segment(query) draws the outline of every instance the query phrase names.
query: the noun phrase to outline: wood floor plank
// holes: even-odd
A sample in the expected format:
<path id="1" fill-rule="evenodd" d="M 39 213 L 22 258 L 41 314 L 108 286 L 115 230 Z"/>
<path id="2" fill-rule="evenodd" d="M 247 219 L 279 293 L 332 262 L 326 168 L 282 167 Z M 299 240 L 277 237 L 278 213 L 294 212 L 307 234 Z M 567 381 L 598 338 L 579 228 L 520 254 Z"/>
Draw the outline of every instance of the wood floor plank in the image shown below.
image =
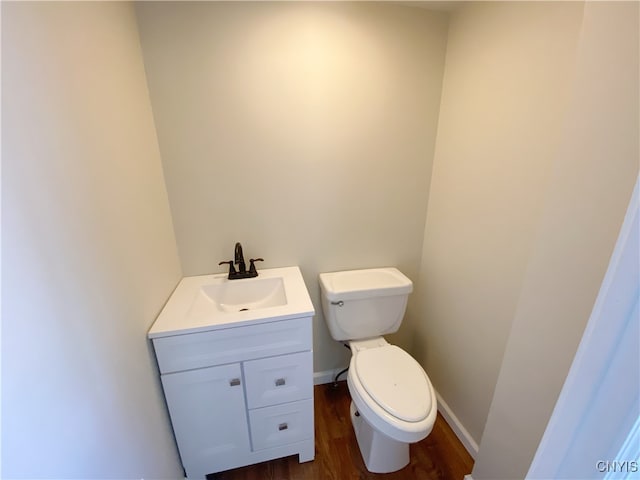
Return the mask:
<path id="1" fill-rule="evenodd" d="M 400 471 L 387 474 L 375 474 L 367 471 L 359 451 L 349 416 L 349 406 L 351 401 L 346 383 L 342 380 L 335 389 L 332 384 L 314 386 L 316 455 L 314 461 L 299 464 L 297 455 L 215 474 L 207 476 L 208 480 L 380 480 L 460 480 L 473 469 L 473 460 L 457 438 L 449 426 L 439 414 L 431 434 L 426 439 L 410 446 L 411 462 Z"/>

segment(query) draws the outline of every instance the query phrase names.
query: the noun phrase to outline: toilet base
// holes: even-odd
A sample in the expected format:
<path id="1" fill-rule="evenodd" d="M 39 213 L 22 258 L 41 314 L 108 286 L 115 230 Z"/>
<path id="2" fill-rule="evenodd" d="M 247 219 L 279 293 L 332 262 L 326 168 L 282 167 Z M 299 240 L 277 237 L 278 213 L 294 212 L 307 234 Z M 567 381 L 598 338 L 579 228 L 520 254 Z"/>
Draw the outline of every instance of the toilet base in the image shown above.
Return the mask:
<path id="1" fill-rule="evenodd" d="M 365 464 L 368 470 L 373 473 L 387 473 L 394 472 L 401 469 L 407 465 L 410 460 L 408 443 L 396 441 L 376 430 L 366 421 L 362 415 L 356 415 L 357 409 L 352 401 L 349 409 L 352 423 L 356 436 L 359 448 Z"/>

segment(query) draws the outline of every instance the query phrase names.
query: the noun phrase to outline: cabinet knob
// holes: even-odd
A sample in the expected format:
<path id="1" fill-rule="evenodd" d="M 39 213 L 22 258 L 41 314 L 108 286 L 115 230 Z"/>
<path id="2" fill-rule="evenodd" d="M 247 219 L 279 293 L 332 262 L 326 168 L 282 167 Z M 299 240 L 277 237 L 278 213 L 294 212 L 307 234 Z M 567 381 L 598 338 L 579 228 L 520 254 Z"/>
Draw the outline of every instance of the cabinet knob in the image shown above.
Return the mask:
<path id="1" fill-rule="evenodd" d="M 275 380 L 275 385 L 276 387 L 285 385 L 286 381 L 285 382 L 285 378 L 279 378 Z"/>
<path id="2" fill-rule="evenodd" d="M 280 431 L 287 430 L 288 428 L 288 424 L 286 423 L 282 423 L 278 425 L 278 430 Z"/>
<path id="3" fill-rule="evenodd" d="M 238 378 L 234 378 L 229 381 L 229 385 L 232 386 L 237 386 L 241 384 L 240 379 Z"/>

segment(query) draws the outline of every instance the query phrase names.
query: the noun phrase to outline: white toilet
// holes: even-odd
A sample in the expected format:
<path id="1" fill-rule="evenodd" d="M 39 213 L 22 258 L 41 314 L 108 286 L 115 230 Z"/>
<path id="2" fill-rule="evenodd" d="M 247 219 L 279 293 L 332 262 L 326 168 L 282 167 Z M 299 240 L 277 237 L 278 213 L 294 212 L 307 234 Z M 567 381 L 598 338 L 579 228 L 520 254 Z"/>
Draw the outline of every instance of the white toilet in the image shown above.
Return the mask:
<path id="1" fill-rule="evenodd" d="M 322 309 L 331 334 L 335 340 L 347 342 L 352 352 L 347 381 L 352 400 L 351 407 L 351 417 L 360 450 L 368 470 L 375 473 L 387 473 L 399 470 L 409 463 L 409 444 L 422 440 L 430 433 L 437 415 L 437 404 L 435 393 L 428 377 L 418 362 L 402 349 L 387 342 L 381 335 L 397 331 L 403 319 L 409 294 L 412 290 L 412 281 L 395 268 L 372 269 L 324 273 L 319 274 L 322 297 Z"/>

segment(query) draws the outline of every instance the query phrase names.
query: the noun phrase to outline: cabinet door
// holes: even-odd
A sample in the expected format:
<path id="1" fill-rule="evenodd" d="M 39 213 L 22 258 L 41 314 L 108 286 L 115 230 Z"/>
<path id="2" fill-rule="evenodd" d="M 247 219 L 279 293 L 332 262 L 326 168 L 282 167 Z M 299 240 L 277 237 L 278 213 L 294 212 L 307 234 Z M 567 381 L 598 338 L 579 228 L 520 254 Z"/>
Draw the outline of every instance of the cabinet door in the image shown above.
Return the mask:
<path id="1" fill-rule="evenodd" d="M 207 474 L 236 466 L 240 457 L 246 456 L 250 449 L 248 428 L 240 364 L 233 364 L 162 375 L 162 381 L 175 435 L 184 467 L 189 479 L 202 478 Z"/>

